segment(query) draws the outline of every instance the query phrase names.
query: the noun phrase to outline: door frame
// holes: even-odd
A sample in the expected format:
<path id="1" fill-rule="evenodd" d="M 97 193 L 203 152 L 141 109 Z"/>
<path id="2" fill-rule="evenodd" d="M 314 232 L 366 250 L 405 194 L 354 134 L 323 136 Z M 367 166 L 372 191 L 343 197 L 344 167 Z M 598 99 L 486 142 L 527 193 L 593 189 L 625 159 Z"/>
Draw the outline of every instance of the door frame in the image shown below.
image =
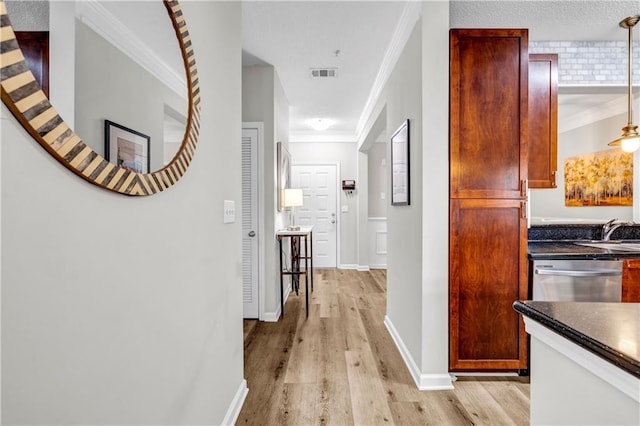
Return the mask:
<path id="1" fill-rule="evenodd" d="M 340 250 L 341 244 L 341 223 L 342 219 L 341 214 L 341 178 L 340 161 L 292 161 L 291 166 L 336 166 L 336 217 L 338 224 L 336 231 L 336 268 L 341 269 L 341 254 Z"/>
<path id="2" fill-rule="evenodd" d="M 265 265 L 266 249 L 265 222 L 265 206 L 264 199 L 266 179 L 263 179 L 264 169 L 264 122 L 242 122 L 242 129 L 257 129 L 258 139 L 256 144 L 257 154 L 257 168 L 256 172 L 258 179 L 258 186 L 257 190 L 258 194 L 258 204 L 257 206 L 258 224 L 257 236 L 258 240 L 258 304 L 258 320 L 265 321 L 265 292 L 266 270 Z"/>

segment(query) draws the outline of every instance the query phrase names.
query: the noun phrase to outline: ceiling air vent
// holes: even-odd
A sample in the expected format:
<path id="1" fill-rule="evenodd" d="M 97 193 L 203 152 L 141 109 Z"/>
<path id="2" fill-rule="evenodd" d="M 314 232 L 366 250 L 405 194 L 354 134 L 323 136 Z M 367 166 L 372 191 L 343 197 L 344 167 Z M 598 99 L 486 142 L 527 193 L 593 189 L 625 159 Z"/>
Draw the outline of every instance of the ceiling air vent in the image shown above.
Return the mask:
<path id="1" fill-rule="evenodd" d="M 311 69 L 311 76 L 314 78 L 322 78 L 333 77 L 331 78 L 337 77 L 337 68 L 313 68 L 315 69 Z"/>

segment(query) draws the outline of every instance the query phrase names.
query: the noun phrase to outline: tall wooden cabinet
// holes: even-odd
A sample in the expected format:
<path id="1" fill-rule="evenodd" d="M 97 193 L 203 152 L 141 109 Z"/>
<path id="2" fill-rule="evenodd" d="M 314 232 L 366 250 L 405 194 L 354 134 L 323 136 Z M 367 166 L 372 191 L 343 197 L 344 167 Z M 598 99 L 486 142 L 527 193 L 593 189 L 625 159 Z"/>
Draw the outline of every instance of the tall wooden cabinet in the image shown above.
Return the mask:
<path id="1" fill-rule="evenodd" d="M 528 35 L 525 29 L 453 29 L 450 34 L 450 309 L 450 371 L 516 370 L 527 369 L 527 339 L 522 320 L 512 308 L 513 301 L 527 298 L 527 253 L 526 186 L 528 158 Z"/>
<path id="2" fill-rule="evenodd" d="M 533 188 L 556 188 L 557 158 L 558 74 L 558 54 L 529 54 L 529 134 L 528 187 Z"/>

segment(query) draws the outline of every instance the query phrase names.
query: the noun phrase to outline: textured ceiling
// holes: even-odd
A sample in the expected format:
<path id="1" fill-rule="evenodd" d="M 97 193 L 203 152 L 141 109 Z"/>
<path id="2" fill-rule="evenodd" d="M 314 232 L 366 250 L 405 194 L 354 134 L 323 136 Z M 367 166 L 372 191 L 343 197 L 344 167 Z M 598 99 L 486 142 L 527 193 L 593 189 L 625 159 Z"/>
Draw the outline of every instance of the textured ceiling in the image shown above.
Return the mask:
<path id="1" fill-rule="evenodd" d="M 509 1 L 455 1 L 450 4 L 450 24 L 452 28 L 514 27 L 529 28 L 529 39 L 534 41 L 597 40 L 626 40 L 627 33 L 617 25 L 623 18 L 640 13 L 640 0 L 620 1 L 612 0 L 590 1 L 569 0 L 561 1 L 537 0 Z"/>

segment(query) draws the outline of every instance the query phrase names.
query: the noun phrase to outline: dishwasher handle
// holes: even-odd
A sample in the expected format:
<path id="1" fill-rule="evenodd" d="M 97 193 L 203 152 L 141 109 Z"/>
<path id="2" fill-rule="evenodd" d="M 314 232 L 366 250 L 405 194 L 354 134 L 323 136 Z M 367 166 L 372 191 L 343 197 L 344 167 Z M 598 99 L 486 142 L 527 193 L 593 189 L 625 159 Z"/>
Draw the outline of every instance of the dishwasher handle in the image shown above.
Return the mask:
<path id="1" fill-rule="evenodd" d="M 589 277 L 612 276 L 621 276 L 622 274 L 620 270 L 610 269 L 590 269 L 586 270 L 558 269 L 543 269 L 535 268 L 535 274 L 540 275 L 559 276 L 582 277 Z"/>

